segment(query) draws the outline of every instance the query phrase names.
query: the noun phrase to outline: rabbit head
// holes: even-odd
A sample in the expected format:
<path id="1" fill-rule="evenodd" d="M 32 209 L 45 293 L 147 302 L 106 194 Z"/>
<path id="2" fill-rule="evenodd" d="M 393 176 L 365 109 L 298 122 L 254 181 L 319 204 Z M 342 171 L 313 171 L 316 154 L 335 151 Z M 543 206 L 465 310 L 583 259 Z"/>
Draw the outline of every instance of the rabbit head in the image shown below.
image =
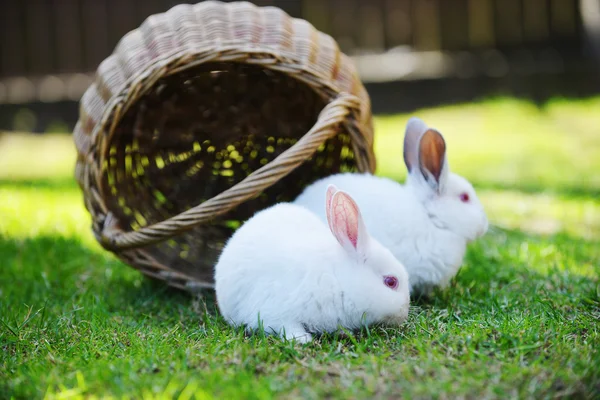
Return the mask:
<path id="1" fill-rule="evenodd" d="M 346 296 L 353 313 L 364 315 L 367 323 L 382 323 L 392 325 L 400 324 L 407 318 L 410 300 L 408 274 L 403 264 L 398 261 L 390 251 L 369 235 L 358 206 L 351 196 L 345 192 L 337 189 L 334 185 L 329 185 L 326 194 L 326 215 L 330 230 L 345 252 L 351 269 L 338 277 L 342 291 L 342 298 Z"/>
<path id="2" fill-rule="evenodd" d="M 488 228 L 488 220 L 482 204 L 478 198 L 472 185 L 463 177 L 454 173 L 450 172 L 446 155 L 446 143 L 441 133 L 434 129 L 430 128 L 419 118 L 413 117 L 407 123 L 404 142 L 404 160 L 409 173 L 407 179 L 407 186 L 411 187 L 425 208 L 431 221 L 437 228 L 451 231 L 462 237 L 468 242 L 472 241 L 484 235 Z"/>

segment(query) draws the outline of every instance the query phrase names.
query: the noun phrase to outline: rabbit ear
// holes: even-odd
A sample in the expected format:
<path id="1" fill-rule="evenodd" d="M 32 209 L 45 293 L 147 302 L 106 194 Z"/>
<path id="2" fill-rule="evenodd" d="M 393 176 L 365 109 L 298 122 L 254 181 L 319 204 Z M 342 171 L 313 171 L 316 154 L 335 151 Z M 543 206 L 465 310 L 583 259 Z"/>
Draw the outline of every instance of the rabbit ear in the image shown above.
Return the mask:
<path id="1" fill-rule="evenodd" d="M 420 119 L 416 117 L 411 117 L 407 123 L 405 132 L 403 153 L 405 164 L 409 173 L 411 173 L 419 164 L 419 141 L 423 134 L 428 130 L 428 126 Z"/>
<path id="2" fill-rule="evenodd" d="M 333 195 L 328 216 L 331 231 L 338 241 L 347 252 L 356 257 L 364 258 L 366 248 L 369 238 L 369 236 L 363 221 L 359 208 L 353 199 L 346 193 L 342 191 L 336 191 Z"/>
<path id="3" fill-rule="evenodd" d="M 331 209 L 331 204 L 333 196 L 338 190 L 336 186 L 332 184 L 329 184 L 326 191 L 326 205 L 325 203 L 327 220 L 329 225 L 330 230 L 334 231 L 333 230 L 331 223 L 331 219 L 330 215 Z"/>
<path id="4" fill-rule="evenodd" d="M 419 166 L 422 174 L 428 184 L 438 193 L 442 192 L 447 178 L 448 168 L 446 156 L 446 146 L 445 141 L 441 133 L 434 129 L 427 129 L 419 141 Z"/>

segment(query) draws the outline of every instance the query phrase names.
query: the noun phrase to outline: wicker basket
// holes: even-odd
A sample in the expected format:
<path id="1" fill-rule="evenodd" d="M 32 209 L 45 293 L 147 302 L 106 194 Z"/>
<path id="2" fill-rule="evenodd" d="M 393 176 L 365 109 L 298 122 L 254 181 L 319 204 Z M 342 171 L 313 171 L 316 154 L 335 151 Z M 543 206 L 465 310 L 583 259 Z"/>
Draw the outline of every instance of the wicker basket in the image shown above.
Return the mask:
<path id="1" fill-rule="evenodd" d="M 124 36 L 112 54 L 100 64 L 95 81 L 81 99 L 80 117 L 73 134 L 78 154 L 75 174 L 84 195 L 85 206 L 93 218 L 92 228 L 96 238 L 103 247 L 148 276 L 166 281 L 170 285 L 191 291 L 213 286 L 213 267 L 225 242 L 239 225 L 257 211 L 277 202 L 293 200 L 307 184 L 321 177 L 341 171 L 374 171 L 373 136 L 369 98 L 350 60 L 341 52 L 332 37 L 316 31 L 307 21 L 292 18 L 276 7 L 258 7 L 246 2 L 225 3 L 207 1 L 192 5 L 179 5 L 162 14 L 150 16 L 140 27 Z"/>

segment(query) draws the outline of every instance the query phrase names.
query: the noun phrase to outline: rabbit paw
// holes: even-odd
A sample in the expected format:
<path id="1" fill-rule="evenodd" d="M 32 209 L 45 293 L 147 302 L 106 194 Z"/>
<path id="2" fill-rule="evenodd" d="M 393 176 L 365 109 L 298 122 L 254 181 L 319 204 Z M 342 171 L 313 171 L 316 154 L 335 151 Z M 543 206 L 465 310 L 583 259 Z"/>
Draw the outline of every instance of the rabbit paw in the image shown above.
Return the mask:
<path id="1" fill-rule="evenodd" d="M 312 335 L 305 330 L 301 325 L 297 324 L 290 324 L 284 326 L 283 331 L 281 335 L 283 339 L 290 341 L 294 340 L 301 344 L 308 343 L 312 341 Z"/>

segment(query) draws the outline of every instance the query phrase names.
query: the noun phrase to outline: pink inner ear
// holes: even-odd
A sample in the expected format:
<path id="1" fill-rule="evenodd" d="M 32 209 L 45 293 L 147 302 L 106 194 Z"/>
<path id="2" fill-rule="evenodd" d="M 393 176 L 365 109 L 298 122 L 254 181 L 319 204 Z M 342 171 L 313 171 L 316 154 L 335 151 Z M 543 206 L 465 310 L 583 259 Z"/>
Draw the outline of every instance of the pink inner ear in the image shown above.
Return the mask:
<path id="1" fill-rule="evenodd" d="M 332 206 L 331 213 L 333 229 L 337 239 L 343 244 L 343 239 L 347 239 L 356 250 L 358 241 L 358 218 L 359 212 L 356 203 L 345 193 L 339 192 L 334 195 L 332 202 Z"/>

